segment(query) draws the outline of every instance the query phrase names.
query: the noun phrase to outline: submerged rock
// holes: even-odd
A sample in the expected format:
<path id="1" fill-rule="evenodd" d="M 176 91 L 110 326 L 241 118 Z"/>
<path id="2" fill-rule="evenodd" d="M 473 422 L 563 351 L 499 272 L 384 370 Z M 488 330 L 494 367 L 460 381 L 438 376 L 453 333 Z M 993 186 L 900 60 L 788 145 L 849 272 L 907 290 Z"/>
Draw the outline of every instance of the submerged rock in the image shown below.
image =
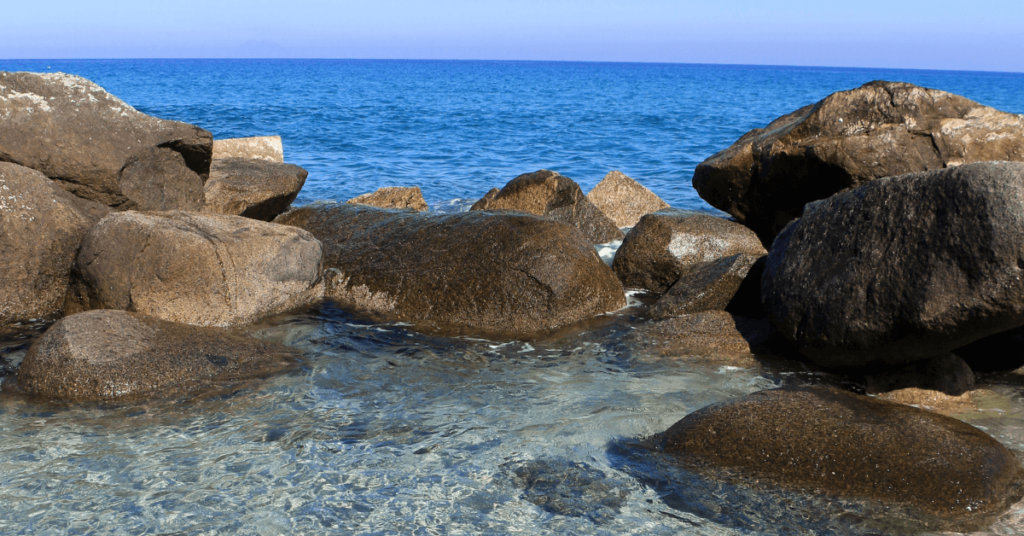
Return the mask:
<path id="1" fill-rule="evenodd" d="M 117 207 L 121 210 L 158 211 L 174 210 L 201 211 L 204 205 L 204 180 L 187 166 L 181 154 L 168 148 L 150 147 L 134 152 L 118 175 L 118 182 L 122 193 L 128 200 Z"/>
<path id="2" fill-rule="evenodd" d="M 474 211 L 515 211 L 542 216 L 577 227 L 594 244 L 606 243 L 623 238 L 623 234 L 613 222 L 588 200 L 576 182 L 553 171 L 543 170 L 537 172 L 520 175 L 508 183 L 493 196 L 490 192 L 470 208 Z"/>
<path id="3" fill-rule="evenodd" d="M 724 310 L 733 301 L 752 266 L 764 256 L 737 254 L 712 261 L 693 265 L 682 274 L 679 279 L 651 308 L 650 313 L 651 318 L 664 318 L 689 314 L 710 310 Z"/>
<path id="4" fill-rule="evenodd" d="M 383 187 L 374 192 L 361 195 L 346 202 L 350 204 L 356 204 L 379 207 L 379 208 L 408 209 L 422 212 L 430 210 L 418 186 L 411 187 Z"/>
<path id="5" fill-rule="evenodd" d="M 1024 163 L 974 163 L 944 170 L 880 179 L 808 206 L 803 216 L 778 236 L 770 252 L 762 280 L 762 301 L 773 323 L 803 353 L 823 366 L 859 366 L 876 361 L 893 364 L 943 355 L 970 342 L 1024 324 L 1024 177 Z"/>
<path id="6" fill-rule="evenodd" d="M 310 234 L 299 229 L 233 216 L 173 212 L 151 213 L 126 212 L 112 214 L 102 220 L 86 234 L 76 261 L 66 306 L 68 313 L 92 309 L 117 309 L 143 313 L 160 319 L 201 326 L 224 326 L 252 322 L 262 317 L 304 305 L 321 298 L 323 291 L 321 278 L 322 246 Z"/>
<path id="7" fill-rule="evenodd" d="M 911 506 L 960 528 L 980 527 L 1024 496 L 1021 467 L 1015 455 L 999 442 L 971 425 L 939 414 L 834 389 L 815 387 L 792 387 L 759 392 L 740 399 L 704 408 L 685 417 L 663 434 L 663 448 L 684 465 L 714 475 L 735 475 L 744 479 L 849 498 L 869 499 Z"/>
<path id="8" fill-rule="evenodd" d="M 0 326 L 27 322 L 33 319 L 51 318 L 61 311 L 68 285 L 69 275 L 82 238 L 93 224 L 109 212 L 107 207 L 77 197 L 63 190 L 40 172 L 14 164 L 0 162 L 0 276 Z"/>
<path id="9" fill-rule="evenodd" d="M 674 209 L 668 209 L 643 216 L 625 238 L 615 256 L 613 269 L 626 288 L 641 289 L 657 295 L 664 294 L 686 272 L 696 265 L 739 254 L 762 256 L 766 252 L 754 233 L 740 224 L 699 212 Z"/>
<path id="10" fill-rule="evenodd" d="M 1024 161 L 1024 117 L 989 108 L 957 95 L 904 83 L 876 81 L 852 90 L 835 93 L 818 102 L 779 118 L 763 129 L 751 130 L 730 147 L 706 159 L 695 170 L 692 183 L 702 198 L 756 231 L 766 245 L 789 221 L 800 216 L 804 204 L 883 177 L 933 170 L 974 162 L 1001 160 Z"/>
<path id="11" fill-rule="evenodd" d="M 110 310 L 100 310 L 80 313 L 61 319 L 47 330 L 30 348 L 19 369 L 18 384 L 27 393 L 65 402 L 85 402 L 140 399 L 169 396 L 222 381 L 234 381 L 278 372 L 293 366 L 300 353 L 278 344 L 247 338 L 216 328 L 202 328 L 163 321 L 139 314 Z"/>
<path id="12" fill-rule="evenodd" d="M 207 131 L 189 124 L 163 120 L 143 114 L 84 78 L 62 73 L 0 72 L 0 133 L 0 159 L 38 170 L 75 195 L 110 206 L 118 206 L 128 201 L 118 182 L 119 175 L 131 156 L 142 150 L 154 147 L 168 148 L 180 154 L 188 168 L 204 180 L 208 178 L 212 149 L 212 135 Z"/>
<path id="13" fill-rule="evenodd" d="M 252 137 L 213 140 L 212 155 L 213 160 L 220 159 L 237 158 L 262 160 L 271 162 L 284 163 L 282 140 L 280 136 L 259 136 Z"/>
<path id="14" fill-rule="evenodd" d="M 269 222 L 287 209 L 295 199 L 303 186 L 308 175 L 306 170 L 296 165 L 273 162 L 262 159 L 225 158 L 212 160 L 210 178 L 205 185 L 205 212 L 219 214 L 236 215 Z"/>
<path id="15" fill-rule="evenodd" d="M 651 191 L 633 179 L 618 171 L 612 171 L 587 194 L 587 199 L 613 221 L 617 227 L 632 227 L 636 225 L 642 216 L 664 209 L 669 208 L 668 204 Z"/>
<path id="16" fill-rule="evenodd" d="M 549 330 L 624 307 L 626 301 L 621 286 L 584 236 L 573 226 L 526 214 L 471 212 L 438 215 L 343 204 L 334 206 L 304 207 L 280 216 L 275 222 L 305 228 L 324 243 L 326 266 L 334 269 L 327 278 L 327 295 L 347 308 L 370 313 L 386 319 L 417 322 L 427 327 L 453 331 L 481 331 L 507 336 L 529 335 Z"/>

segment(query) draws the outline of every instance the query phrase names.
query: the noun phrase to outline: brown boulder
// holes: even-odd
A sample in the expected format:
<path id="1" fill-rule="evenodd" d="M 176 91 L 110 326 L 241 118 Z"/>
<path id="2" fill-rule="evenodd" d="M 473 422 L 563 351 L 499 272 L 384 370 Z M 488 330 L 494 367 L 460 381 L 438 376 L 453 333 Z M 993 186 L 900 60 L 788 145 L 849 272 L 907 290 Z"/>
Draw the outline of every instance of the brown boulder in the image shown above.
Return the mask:
<path id="1" fill-rule="evenodd" d="M 263 159 L 225 158 L 215 159 L 211 165 L 210 177 L 205 186 L 205 212 L 218 214 L 235 215 L 265 221 L 270 221 L 288 208 L 295 199 L 304 184 L 308 174 L 306 170 L 296 165 L 272 162 Z"/>
<path id="2" fill-rule="evenodd" d="M 668 209 L 643 216 L 638 224 L 627 235 L 615 256 L 613 269 L 626 288 L 642 289 L 657 295 L 665 293 L 691 266 L 738 254 L 759 256 L 767 253 L 754 233 L 740 224 L 699 212 L 674 209 Z"/>
<path id="3" fill-rule="evenodd" d="M 120 210 L 159 211 L 173 210 L 200 211 L 204 205 L 204 187 L 202 178 L 193 171 L 188 168 L 181 154 L 168 148 L 150 147 L 136 152 L 129 158 L 118 177 L 118 183 L 122 193 L 128 200 L 117 207 Z"/>
<path id="4" fill-rule="evenodd" d="M 349 204 L 355 204 L 395 209 L 409 209 L 422 212 L 430 210 L 418 186 L 411 187 L 383 187 L 374 192 L 361 195 L 346 202 Z"/>
<path id="5" fill-rule="evenodd" d="M 779 354 L 785 351 L 784 341 L 775 332 L 767 320 L 741 317 L 722 311 L 706 311 L 639 325 L 626 336 L 625 343 L 635 354 L 668 357 L 684 357 L 694 360 L 749 360 L 756 354 L 760 355 Z"/>
<path id="6" fill-rule="evenodd" d="M 910 506 L 945 521 L 952 528 L 982 527 L 1024 495 L 1021 466 L 1014 454 L 996 440 L 969 424 L 932 412 L 828 388 L 806 387 L 765 390 L 731 402 L 706 407 L 685 417 L 663 434 L 663 448 L 684 465 L 716 476 L 722 469 L 751 480 L 848 498 L 860 498 Z"/>
<path id="7" fill-rule="evenodd" d="M 189 124 L 163 120 L 143 114 L 84 78 L 62 73 L 0 72 L 0 132 L 0 160 L 16 163 L 40 171 L 74 194 L 110 206 L 119 206 L 127 200 L 118 183 L 119 173 L 134 153 L 152 147 L 167 148 L 179 153 L 189 168 L 204 180 L 208 177 L 212 148 L 212 135 L 207 131 Z"/>
<path id="8" fill-rule="evenodd" d="M 281 371 L 293 366 L 300 353 L 278 344 L 240 336 L 219 328 L 202 328 L 163 321 L 140 314 L 109 310 L 80 313 L 61 319 L 47 330 L 30 348 L 19 369 L 18 386 L 27 393 L 64 402 L 124 401 L 169 396 L 218 382 L 246 379 Z"/>
<path id="9" fill-rule="evenodd" d="M 280 136 L 260 136 L 258 137 L 250 137 L 213 140 L 212 155 L 213 160 L 231 158 L 254 159 L 280 163 L 284 163 L 282 140 Z"/>
<path id="10" fill-rule="evenodd" d="M 587 194 L 587 199 L 613 221 L 617 227 L 634 227 L 642 216 L 670 207 L 661 198 L 633 179 L 618 171 L 612 171 Z"/>
<path id="11" fill-rule="evenodd" d="M 275 222 L 305 228 L 324 243 L 326 267 L 336 269 L 327 278 L 327 296 L 336 300 L 344 307 L 369 313 L 385 319 L 416 322 L 423 327 L 459 332 L 485 332 L 505 336 L 529 335 L 547 331 L 625 306 L 623 289 L 586 238 L 573 226 L 526 214 L 469 212 L 440 215 L 343 204 L 334 206 L 304 207 L 280 216 Z"/>
<path id="12" fill-rule="evenodd" d="M 755 230 L 766 245 L 790 220 L 799 217 L 805 204 L 882 177 L 940 169 L 972 162 L 1003 160 L 1024 161 L 1024 117 L 990 108 L 956 95 L 903 83 L 876 81 L 852 90 L 835 93 L 816 103 L 777 119 L 763 129 L 753 129 L 728 148 L 706 159 L 694 170 L 693 185 L 703 199 Z"/>
<path id="13" fill-rule="evenodd" d="M 763 256 L 737 254 L 712 261 L 693 265 L 681 275 L 678 281 L 652 306 L 650 313 L 651 318 L 663 318 L 685 315 L 710 310 L 724 310 L 732 302 L 753 265 Z"/>
<path id="14" fill-rule="evenodd" d="M 107 207 L 77 197 L 63 190 L 40 172 L 14 164 L 0 162 L 0 285 L 0 326 L 37 319 L 51 318 L 62 310 L 70 272 L 82 238 L 93 224 L 109 212 Z"/>
<path id="15" fill-rule="evenodd" d="M 576 182 L 553 171 L 542 170 L 538 172 L 520 175 L 508 183 L 495 195 L 491 196 L 490 192 L 470 208 L 474 211 L 484 210 L 491 211 L 515 211 L 542 216 L 575 226 L 594 244 L 605 243 L 622 239 L 624 235 L 613 222 L 588 200 Z"/>
<path id="16" fill-rule="evenodd" d="M 201 326 L 224 326 L 252 322 L 262 317 L 304 305 L 321 298 L 323 291 L 321 277 L 322 247 L 309 233 L 295 228 L 240 217 L 179 212 L 143 213 L 130 211 L 108 215 L 86 234 L 76 260 L 66 306 L 68 313 L 92 309 L 117 309 L 142 313 L 165 320 Z"/>

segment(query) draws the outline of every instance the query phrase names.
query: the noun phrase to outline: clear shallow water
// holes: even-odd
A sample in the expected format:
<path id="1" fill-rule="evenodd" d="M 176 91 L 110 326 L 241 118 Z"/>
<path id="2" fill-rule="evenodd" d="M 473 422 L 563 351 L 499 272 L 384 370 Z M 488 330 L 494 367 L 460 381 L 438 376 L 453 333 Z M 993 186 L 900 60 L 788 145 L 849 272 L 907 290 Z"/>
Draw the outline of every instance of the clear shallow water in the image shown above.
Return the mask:
<path id="1" fill-rule="evenodd" d="M 908 532 L 917 525 L 876 506 L 718 484 L 674 469 L 642 442 L 698 408 L 777 385 L 819 381 L 813 374 L 766 370 L 754 362 L 697 364 L 635 354 L 621 342 L 629 319 L 554 340 L 499 342 L 429 337 L 392 325 L 372 325 L 328 305 L 248 328 L 256 335 L 305 349 L 305 365 L 292 373 L 198 398 L 125 407 L 56 407 L 0 392 L 0 534 L 680 534 L 859 534 Z M 282 134 L 287 158 L 311 171 L 301 201 L 344 199 L 387 185 L 419 184 L 438 209 L 455 210 L 518 174 L 541 168 L 556 169 L 589 189 L 612 168 L 631 174 L 676 207 L 708 209 L 689 187 L 694 166 L 747 131 L 825 95 L 875 79 L 903 80 L 949 90 L 1007 111 L 1024 112 L 1024 74 L 671 65 L 471 62 L 279 61 L 0 61 L 0 70 L 68 71 L 92 79 L 145 112 L 202 125 L 219 137 Z M 985 409 L 963 417 L 1024 455 L 1024 406 L 1019 385 L 988 386 Z M 999 534 L 1024 534 L 1024 505 L 1019 505 L 990 529 Z M 5 365 L 18 362 L 26 343 L 15 341 L 0 345 Z"/>

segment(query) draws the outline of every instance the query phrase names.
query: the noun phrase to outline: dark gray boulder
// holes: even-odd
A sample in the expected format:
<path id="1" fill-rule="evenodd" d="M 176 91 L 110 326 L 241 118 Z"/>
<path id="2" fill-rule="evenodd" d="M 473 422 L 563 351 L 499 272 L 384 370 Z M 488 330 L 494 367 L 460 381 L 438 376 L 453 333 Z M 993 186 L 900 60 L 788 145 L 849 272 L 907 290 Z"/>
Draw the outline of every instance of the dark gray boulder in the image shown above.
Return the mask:
<path id="1" fill-rule="evenodd" d="M 204 203 L 204 187 L 202 178 L 187 166 L 181 154 L 168 148 L 150 147 L 134 152 L 119 173 L 118 182 L 122 194 L 129 199 L 117 207 L 121 210 L 157 211 L 178 210 L 198 212 L 202 210 Z"/>
<path id="2" fill-rule="evenodd" d="M 286 210 L 295 199 L 303 186 L 308 174 L 306 170 L 297 165 L 274 162 L 263 159 L 226 158 L 212 160 L 210 178 L 205 185 L 205 212 L 240 216 L 269 222 Z"/>
<path id="3" fill-rule="evenodd" d="M 459 332 L 485 332 L 504 337 L 527 336 L 556 328 L 624 307 L 625 293 L 608 266 L 603 263 L 589 241 L 573 226 L 533 215 L 476 211 L 443 215 L 384 209 L 358 205 L 340 204 L 332 206 L 304 207 L 278 217 L 275 222 L 306 229 L 323 242 L 328 271 L 326 296 L 338 301 L 341 306 L 385 319 L 414 322 L 422 328 Z"/>
<path id="4" fill-rule="evenodd" d="M 764 256 L 737 254 L 707 262 L 693 265 L 681 275 L 678 281 L 651 307 L 650 314 L 651 318 L 664 318 L 689 314 L 712 310 L 724 310 L 733 301 L 752 266 Z"/>
<path id="5" fill-rule="evenodd" d="M 949 169 L 881 179 L 808 206 L 802 218 L 783 230 L 773 245 L 762 278 L 762 301 L 772 322 L 804 354 L 824 366 L 860 366 L 875 361 L 893 364 L 943 355 L 970 342 L 1024 324 L 1024 163 L 974 163 Z"/>
<path id="6" fill-rule="evenodd" d="M 19 164 L 39 171 L 76 195 L 110 206 L 119 206 L 127 201 L 117 179 L 130 157 L 139 151 L 153 147 L 167 148 L 180 154 L 188 168 L 204 180 L 208 178 L 213 142 L 210 132 L 189 124 L 163 120 L 141 113 L 88 80 L 77 76 L 61 73 L 0 72 L 0 133 L 0 160 Z"/>
<path id="7" fill-rule="evenodd" d="M 817 103 L 778 118 L 763 129 L 751 130 L 728 148 L 706 159 L 695 170 L 692 183 L 702 198 L 754 230 L 766 245 L 791 220 L 800 216 L 804 203 L 828 197 L 838 192 L 883 177 L 940 169 L 973 162 L 1001 160 L 1024 161 L 1024 117 L 989 108 L 957 95 L 904 83 L 875 81 L 852 90 L 834 93 Z"/>

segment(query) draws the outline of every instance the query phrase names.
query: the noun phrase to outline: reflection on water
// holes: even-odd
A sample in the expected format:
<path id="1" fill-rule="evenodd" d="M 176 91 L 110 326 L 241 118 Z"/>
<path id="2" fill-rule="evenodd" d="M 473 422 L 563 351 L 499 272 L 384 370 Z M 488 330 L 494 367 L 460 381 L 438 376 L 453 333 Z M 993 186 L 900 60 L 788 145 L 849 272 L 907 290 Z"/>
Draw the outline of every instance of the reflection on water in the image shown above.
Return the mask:
<path id="1" fill-rule="evenodd" d="M 699 407 L 801 379 L 800 375 L 633 355 L 620 342 L 629 322 L 612 319 L 592 331 L 533 341 L 500 343 L 467 338 L 437 338 L 411 332 L 399 325 L 370 324 L 326 304 L 321 308 L 276 318 L 250 329 L 255 335 L 304 349 L 306 365 L 295 373 L 192 398 L 125 407 L 66 407 L 41 405 L 8 393 L 0 397 L 0 534 L 299 534 L 303 533 L 372 534 L 579 534 L 888 533 L 917 529 L 920 525 L 882 507 L 714 483 L 674 468 L 643 441 Z M 1024 451 L 1024 407 L 1016 387 L 997 385 L 972 421 L 1018 452 Z M 1024 512 L 1019 507 L 993 528 L 997 533 L 1017 534 Z"/>

